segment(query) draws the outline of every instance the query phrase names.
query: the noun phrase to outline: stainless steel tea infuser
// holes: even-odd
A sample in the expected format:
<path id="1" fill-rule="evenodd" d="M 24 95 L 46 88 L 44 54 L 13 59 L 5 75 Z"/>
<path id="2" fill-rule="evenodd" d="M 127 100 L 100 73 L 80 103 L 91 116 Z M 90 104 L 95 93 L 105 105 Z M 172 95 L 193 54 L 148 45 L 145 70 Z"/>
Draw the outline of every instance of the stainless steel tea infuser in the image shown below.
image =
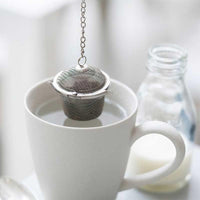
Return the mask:
<path id="1" fill-rule="evenodd" d="M 72 119 L 77 120 L 83 121 L 90 120 L 94 119 L 101 115 L 103 108 L 104 102 L 104 98 L 106 94 L 110 84 L 110 79 L 108 75 L 104 72 L 97 68 L 86 65 L 87 59 L 85 55 L 86 39 L 85 35 L 86 21 L 86 1 L 82 0 L 81 5 L 81 19 L 80 17 L 82 31 L 82 35 L 80 39 L 81 56 L 78 60 L 78 65 L 67 70 L 59 72 L 54 78 L 52 84 L 53 88 L 61 95 L 62 99 L 63 109 L 66 116 Z"/>

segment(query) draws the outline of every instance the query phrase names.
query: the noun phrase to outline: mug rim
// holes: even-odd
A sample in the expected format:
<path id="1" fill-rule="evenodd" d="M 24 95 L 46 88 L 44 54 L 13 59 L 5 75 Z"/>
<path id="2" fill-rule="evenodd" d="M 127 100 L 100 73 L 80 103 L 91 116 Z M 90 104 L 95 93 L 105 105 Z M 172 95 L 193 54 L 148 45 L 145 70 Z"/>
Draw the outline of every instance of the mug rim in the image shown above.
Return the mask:
<path id="1" fill-rule="evenodd" d="M 136 95 L 134 91 L 128 86 L 120 81 L 114 79 L 110 79 L 111 83 L 116 83 L 121 86 L 127 89 L 129 92 L 133 97 L 135 102 L 135 106 L 130 114 L 129 114 L 122 119 L 120 120 L 109 124 L 96 127 L 71 127 L 60 125 L 53 123 L 47 121 L 39 117 L 30 110 L 27 100 L 29 95 L 30 95 L 33 90 L 41 85 L 50 81 L 54 78 L 52 77 L 44 79 L 43 80 L 36 83 L 27 90 L 24 97 L 24 106 L 26 111 L 30 116 L 36 120 L 49 126 L 55 127 L 58 128 L 74 130 L 88 130 L 101 129 L 115 126 L 123 123 L 127 121 L 135 115 L 138 107 L 138 100 Z"/>

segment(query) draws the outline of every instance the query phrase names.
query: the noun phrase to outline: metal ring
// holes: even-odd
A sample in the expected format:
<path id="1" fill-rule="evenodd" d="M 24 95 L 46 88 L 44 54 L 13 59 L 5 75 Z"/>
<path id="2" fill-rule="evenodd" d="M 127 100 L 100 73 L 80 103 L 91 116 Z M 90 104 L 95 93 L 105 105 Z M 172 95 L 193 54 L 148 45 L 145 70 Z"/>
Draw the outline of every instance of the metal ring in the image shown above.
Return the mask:
<path id="1" fill-rule="evenodd" d="M 85 23 L 86 21 L 86 17 L 82 17 L 80 18 L 81 22 L 81 23 Z"/>
<path id="2" fill-rule="evenodd" d="M 86 56 L 82 56 L 84 57 L 80 57 L 78 60 L 79 67 L 80 66 L 82 67 L 86 64 L 87 60 Z M 82 63 L 80 62 L 83 61 Z"/>
<path id="3" fill-rule="evenodd" d="M 85 14 L 86 10 L 83 6 L 81 9 L 82 14 Z"/>
<path id="4" fill-rule="evenodd" d="M 85 43 L 81 42 L 80 47 L 84 49 L 86 47 Z"/>
<path id="5" fill-rule="evenodd" d="M 86 27 L 86 23 L 85 22 L 81 22 L 81 27 L 84 28 Z"/>
<path id="6" fill-rule="evenodd" d="M 86 37 L 81 37 L 80 40 L 83 44 L 84 43 L 86 42 Z"/>
<path id="7" fill-rule="evenodd" d="M 86 8 L 86 2 L 82 2 L 81 5 L 83 8 Z"/>

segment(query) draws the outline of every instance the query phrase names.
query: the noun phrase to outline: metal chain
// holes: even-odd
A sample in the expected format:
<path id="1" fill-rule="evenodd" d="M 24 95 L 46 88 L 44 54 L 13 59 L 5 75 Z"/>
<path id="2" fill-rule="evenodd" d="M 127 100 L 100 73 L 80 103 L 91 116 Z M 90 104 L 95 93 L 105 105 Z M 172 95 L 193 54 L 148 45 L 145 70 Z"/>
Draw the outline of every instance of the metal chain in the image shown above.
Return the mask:
<path id="1" fill-rule="evenodd" d="M 82 0 L 81 5 L 81 15 L 80 22 L 82 30 L 82 35 L 80 39 L 81 55 L 81 56 L 78 60 L 78 62 L 79 66 L 83 67 L 86 64 L 87 60 L 86 56 L 83 54 L 85 54 L 86 40 L 85 34 L 86 22 L 86 15 L 85 17 L 86 11 L 86 1 L 84 0 Z"/>

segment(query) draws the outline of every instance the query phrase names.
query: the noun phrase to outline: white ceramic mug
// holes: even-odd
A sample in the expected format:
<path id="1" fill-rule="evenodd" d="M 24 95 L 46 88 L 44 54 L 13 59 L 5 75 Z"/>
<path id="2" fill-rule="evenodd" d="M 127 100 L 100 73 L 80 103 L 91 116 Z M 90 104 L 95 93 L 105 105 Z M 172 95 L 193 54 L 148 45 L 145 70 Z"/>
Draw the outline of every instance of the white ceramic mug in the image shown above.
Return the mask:
<path id="1" fill-rule="evenodd" d="M 171 173 L 180 166 L 185 154 L 185 146 L 182 138 L 175 128 L 163 122 L 154 121 L 145 123 L 139 126 L 135 127 L 135 120 L 138 103 L 136 96 L 130 88 L 123 84 L 115 80 L 111 81 L 110 92 L 107 97 L 113 100 L 125 109 L 127 116 L 123 119 L 115 123 L 100 127 L 80 128 L 67 127 L 53 124 L 43 120 L 34 114 L 39 105 L 57 96 L 49 84 L 49 80 L 45 80 L 37 84 L 28 91 L 25 98 L 26 118 L 27 127 L 35 168 L 38 178 L 45 200 L 114 200 L 118 192 L 124 190 L 150 183 L 155 182 Z M 124 176 L 131 146 L 138 138 L 151 133 L 157 133 L 165 136 L 171 140 L 175 146 L 176 150 L 176 157 L 173 162 L 159 169 L 142 175 L 138 175 L 132 179 L 125 179 Z"/>

